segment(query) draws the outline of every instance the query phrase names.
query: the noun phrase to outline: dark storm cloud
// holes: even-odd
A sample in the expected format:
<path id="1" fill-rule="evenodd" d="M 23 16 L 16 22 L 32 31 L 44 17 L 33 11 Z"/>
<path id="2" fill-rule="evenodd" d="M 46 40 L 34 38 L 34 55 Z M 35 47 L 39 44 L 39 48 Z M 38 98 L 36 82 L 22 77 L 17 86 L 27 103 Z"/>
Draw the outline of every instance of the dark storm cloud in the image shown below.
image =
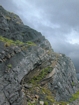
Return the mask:
<path id="1" fill-rule="evenodd" d="M 47 16 L 44 18 L 47 18 L 52 22 L 56 24 L 56 23 L 59 24 L 65 25 L 76 26 L 78 25 L 79 27 L 79 20 L 78 22 L 79 12 L 78 14 L 79 8 L 79 0 L 67 0 L 69 1 L 63 0 L 45 0 L 47 1 L 43 0 L 39 0 L 41 1 L 37 0 L 39 1 L 37 3 L 36 0 L 34 0 L 35 2 L 33 3 L 35 3 L 37 7 L 43 8 L 44 15 Z"/>
<path id="2" fill-rule="evenodd" d="M 28 25 L 33 28 L 34 28 L 42 33 L 50 42 L 54 50 L 61 53 L 64 53 L 72 59 L 75 65 L 77 70 L 79 70 L 79 63 L 78 65 L 79 59 L 79 54 L 78 56 L 79 48 L 79 15 L 79 0 L 46 0 L 0 0 L 0 4 L 4 6 L 4 8 L 10 11 L 14 12 L 20 16 L 24 23 L 24 24 Z"/>

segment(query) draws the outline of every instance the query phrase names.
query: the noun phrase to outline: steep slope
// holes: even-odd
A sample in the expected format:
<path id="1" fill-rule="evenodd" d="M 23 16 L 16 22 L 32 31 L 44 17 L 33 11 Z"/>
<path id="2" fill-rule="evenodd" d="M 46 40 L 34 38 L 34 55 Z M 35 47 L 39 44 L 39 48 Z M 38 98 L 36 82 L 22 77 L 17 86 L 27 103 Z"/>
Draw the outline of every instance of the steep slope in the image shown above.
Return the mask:
<path id="1" fill-rule="evenodd" d="M 1 5 L 0 7 L 0 105 L 44 105 L 50 105 L 54 104 L 67 105 L 68 102 L 72 102 L 71 103 L 77 99 L 79 95 L 78 92 L 78 83 L 74 66 L 72 62 L 69 58 L 62 54 L 58 54 L 54 52 L 50 44 L 46 38 L 39 32 L 29 27 L 24 25 L 19 17 L 13 13 L 7 12 Z M 77 94 L 77 96 L 74 100 L 75 93 Z M 74 93 L 74 96 L 71 95 L 73 95 Z"/>

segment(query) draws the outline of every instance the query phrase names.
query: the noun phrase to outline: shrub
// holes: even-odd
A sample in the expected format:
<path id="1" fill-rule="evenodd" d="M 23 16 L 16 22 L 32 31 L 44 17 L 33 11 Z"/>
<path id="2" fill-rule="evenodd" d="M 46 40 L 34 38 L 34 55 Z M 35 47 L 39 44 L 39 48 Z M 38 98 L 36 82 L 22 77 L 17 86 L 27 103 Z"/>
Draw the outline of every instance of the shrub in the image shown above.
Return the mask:
<path id="1" fill-rule="evenodd" d="M 10 64 L 7 65 L 8 68 L 12 68 L 12 65 Z"/>

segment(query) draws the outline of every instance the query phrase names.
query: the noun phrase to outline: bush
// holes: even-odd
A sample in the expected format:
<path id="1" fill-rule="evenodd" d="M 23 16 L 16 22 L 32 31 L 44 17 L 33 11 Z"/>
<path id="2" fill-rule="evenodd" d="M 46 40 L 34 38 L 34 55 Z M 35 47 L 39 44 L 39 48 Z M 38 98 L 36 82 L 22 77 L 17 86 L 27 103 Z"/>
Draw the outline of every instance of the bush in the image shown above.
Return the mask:
<path id="1" fill-rule="evenodd" d="M 12 65 L 10 64 L 7 65 L 8 68 L 12 68 Z"/>

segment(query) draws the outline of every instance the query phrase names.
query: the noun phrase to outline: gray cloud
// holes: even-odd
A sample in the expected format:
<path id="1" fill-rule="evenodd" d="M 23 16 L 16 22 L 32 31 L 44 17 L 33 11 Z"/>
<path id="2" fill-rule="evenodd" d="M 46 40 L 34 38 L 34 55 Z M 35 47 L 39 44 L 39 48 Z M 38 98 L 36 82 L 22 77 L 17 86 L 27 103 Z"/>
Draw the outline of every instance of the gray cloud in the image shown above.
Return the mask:
<path id="1" fill-rule="evenodd" d="M 13 2 L 10 0 L 0 0 L 0 5 L 2 5 L 5 9 L 15 13 L 16 10 L 18 9 L 17 6 L 15 6 Z"/>
<path id="2" fill-rule="evenodd" d="M 54 50 L 61 53 L 64 53 L 72 59 L 76 67 L 77 71 L 79 70 L 79 63 L 78 65 L 79 59 L 78 53 L 79 51 L 79 29 L 79 12 L 79 0 L 67 0 L 69 1 L 63 0 L 4 0 L 0 0 L 0 4 L 3 5 L 4 8 L 10 11 L 14 12 L 20 16 L 24 23 L 24 24 L 28 25 L 33 28 L 41 32 L 50 42 Z"/>

